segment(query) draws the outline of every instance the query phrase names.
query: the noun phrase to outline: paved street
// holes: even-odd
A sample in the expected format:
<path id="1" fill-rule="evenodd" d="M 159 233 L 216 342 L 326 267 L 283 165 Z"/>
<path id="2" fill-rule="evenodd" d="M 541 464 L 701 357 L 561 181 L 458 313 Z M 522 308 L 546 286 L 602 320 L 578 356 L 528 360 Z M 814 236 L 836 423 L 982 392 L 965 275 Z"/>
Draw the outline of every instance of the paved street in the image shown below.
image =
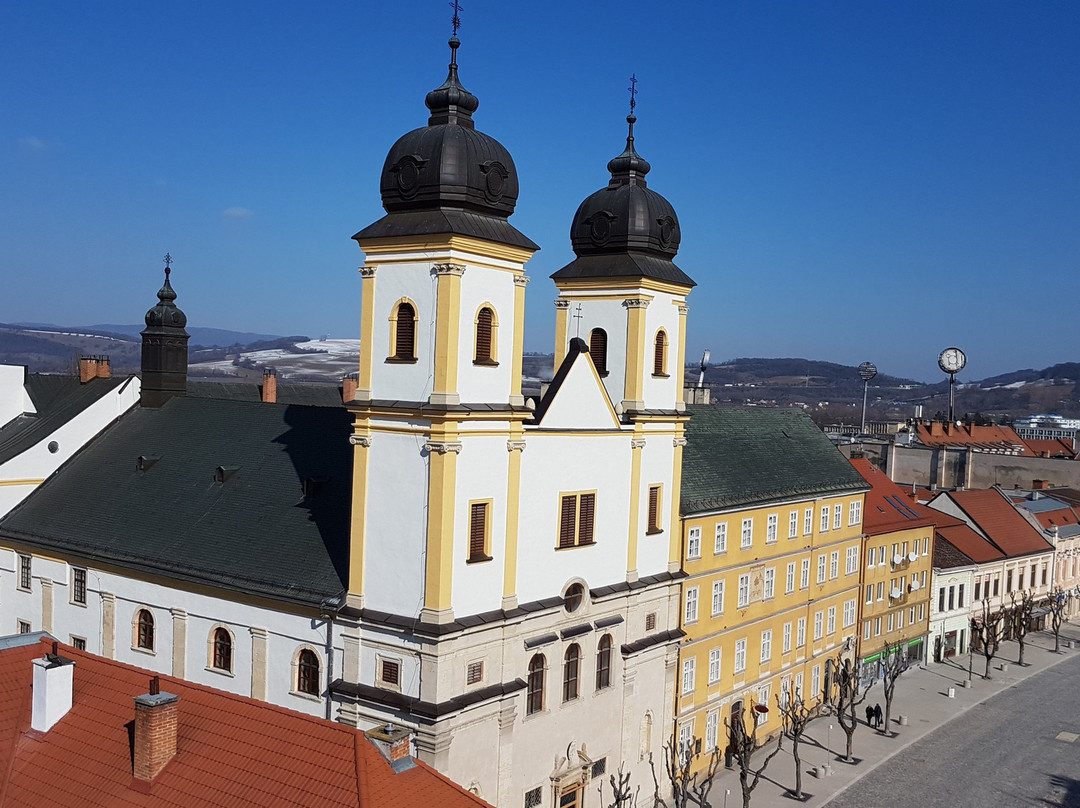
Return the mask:
<path id="1" fill-rule="evenodd" d="M 1080 702 L 1077 698 L 1077 684 L 1080 680 L 1080 655 L 1076 655 L 971 709 L 887 761 L 827 804 L 831 808 L 866 808 L 870 806 L 907 805 L 930 806 L 1064 806 L 1080 808 Z"/>

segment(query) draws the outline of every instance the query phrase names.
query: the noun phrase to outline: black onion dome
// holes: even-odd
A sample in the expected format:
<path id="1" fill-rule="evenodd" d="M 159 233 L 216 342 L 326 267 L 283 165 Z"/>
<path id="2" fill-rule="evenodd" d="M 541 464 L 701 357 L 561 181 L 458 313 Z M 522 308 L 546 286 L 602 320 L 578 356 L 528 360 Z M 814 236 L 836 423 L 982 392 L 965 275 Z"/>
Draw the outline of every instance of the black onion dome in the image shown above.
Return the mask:
<path id="1" fill-rule="evenodd" d="M 147 311 L 144 319 L 148 330 L 164 328 L 182 329 L 186 326 L 187 318 L 183 311 L 176 306 L 174 302 L 177 296 L 170 283 L 169 276 L 171 270 L 167 267 L 165 271 L 165 279 L 164 284 L 157 294 L 159 303 Z"/>
<path id="2" fill-rule="evenodd" d="M 428 125 L 409 132 L 398 139 L 387 154 L 380 180 L 382 204 L 388 215 L 355 235 L 356 239 L 452 232 L 512 244 L 535 250 L 539 248 L 506 221 L 514 211 L 518 194 L 518 176 L 512 157 L 501 143 L 476 129 L 471 116 L 479 104 L 478 99 L 460 84 L 456 59 L 459 40 L 454 36 L 450 41 L 452 57 L 446 82 L 426 95 L 425 103 L 430 111 Z"/>
<path id="3" fill-rule="evenodd" d="M 627 119 L 629 130 L 625 150 L 607 164 L 612 177 L 606 187 L 595 192 L 582 202 L 573 218 L 570 232 L 572 247 L 578 258 L 552 275 L 555 280 L 597 277 L 648 277 L 692 287 L 696 284 L 672 262 L 679 249 L 681 235 L 677 215 L 669 200 L 647 186 L 645 176 L 652 166 L 635 151 L 633 129 L 636 118 L 631 114 Z"/>

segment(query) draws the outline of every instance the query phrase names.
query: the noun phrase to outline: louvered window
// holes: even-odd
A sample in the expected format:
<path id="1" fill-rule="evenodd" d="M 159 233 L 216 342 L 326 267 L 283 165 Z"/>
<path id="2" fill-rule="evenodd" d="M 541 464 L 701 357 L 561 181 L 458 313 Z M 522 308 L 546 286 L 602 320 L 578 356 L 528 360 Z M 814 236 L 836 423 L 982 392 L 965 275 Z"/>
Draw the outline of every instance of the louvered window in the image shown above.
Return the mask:
<path id="1" fill-rule="evenodd" d="M 475 502 L 470 504 L 469 545 L 469 553 L 468 562 L 486 561 L 491 559 L 487 552 L 488 538 L 489 508 L 491 503 L 485 502 Z"/>
<path id="2" fill-rule="evenodd" d="M 661 514 L 660 510 L 661 502 L 661 485 L 654 485 L 649 487 L 648 492 L 648 523 L 647 534 L 655 534 L 663 531 L 660 524 Z"/>
<path id="3" fill-rule="evenodd" d="M 563 548 L 588 545 L 594 543 L 595 498 L 595 493 L 583 493 L 581 494 L 569 494 L 561 496 L 558 547 Z"/>
<path id="4" fill-rule="evenodd" d="M 654 355 L 654 367 L 653 374 L 659 376 L 665 376 L 666 354 L 667 341 L 665 332 L 662 330 L 657 332 L 655 340 Z"/>
<path id="5" fill-rule="evenodd" d="M 416 312 L 412 305 L 406 302 L 402 302 L 398 306 L 396 314 L 395 331 L 395 342 L 393 358 L 400 360 L 412 360 L 416 358 L 415 345 Z"/>
<path id="6" fill-rule="evenodd" d="M 572 495 L 562 497 L 559 538 L 559 547 L 573 547 L 576 543 L 576 532 L 575 528 L 577 509 L 577 497 Z"/>
<path id="7" fill-rule="evenodd" d="M 605 330 L 597 328 L 592 330 L 590 334 L 589 345 L 589 351 L 595 366 L 598 372 L 602 377 L 608 375 L 607 360 L 607 350 L 608 338 Z"/>
<path id="8" fill-rule="evenodd" d="M 386 659 L 380 659 L 380 665 L 381 669 L 380 674 L 380 679 L 383 684 L 396 687 L 400 685 L 400 662 Z"/>
<path id="9" fill-rule="evenodd" d="M 490 364 L 494 362 L 493 349 L 493 325 L 494 317 L 492 309 L 485 307 L 478 312 L 476 323 L 476 333 L 474 362 L 478 364 Z"/>

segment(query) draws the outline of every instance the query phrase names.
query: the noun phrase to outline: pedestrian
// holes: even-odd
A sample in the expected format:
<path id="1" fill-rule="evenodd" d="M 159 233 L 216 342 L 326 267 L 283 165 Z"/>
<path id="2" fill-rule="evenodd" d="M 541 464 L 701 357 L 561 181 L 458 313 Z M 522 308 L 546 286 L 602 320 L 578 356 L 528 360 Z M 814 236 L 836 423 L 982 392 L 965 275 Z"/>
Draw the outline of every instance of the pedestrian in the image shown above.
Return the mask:
<path id="1" fill-rule="evenodd" d="M 875 724 L 877 729 L 881 730 L 883 718 L 883 714 L 880 702 L 874 706 Z"/>
<path id="2" fill-rule="evenodd" d="M 875 714 L 873 707 L 868 704 L 865 709 L 866 717 L 866 722 L 868 727 L 873 727 Z"/>

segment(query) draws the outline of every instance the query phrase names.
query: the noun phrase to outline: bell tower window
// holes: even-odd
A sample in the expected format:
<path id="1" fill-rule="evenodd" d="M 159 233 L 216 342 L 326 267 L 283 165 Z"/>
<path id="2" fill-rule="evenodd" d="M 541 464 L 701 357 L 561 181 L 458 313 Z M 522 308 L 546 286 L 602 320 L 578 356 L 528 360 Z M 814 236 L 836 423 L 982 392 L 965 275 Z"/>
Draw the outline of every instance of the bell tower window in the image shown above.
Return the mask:
<path id="1" fill-rule="evenodd" d="M 410 302 L 403 299 L 396 304 L 391 315 L 390 344 L 390 355 L 386 361 L 400 363 L 416 363 L 416 337 L 417 315 L 415 306 Z"/>
<path id="2" fill-rule="evenodd" d="M 589 342 L 589 351 L 597 371 L 601 378 L 608 376 L 607 359 L 607 347 L 608 339 L 607 332 L 603 329 L 597 328 L 590 331 Z"/>
<path id="3" fill-rule="evenodd" d="M 666 372 L 667 346 L 668 344 L 666 332 L 662 329 L 656 333 L 654 345 L 654 359 L 653 376 L 665 378 L 669 376 Z"/>
<path id="4" fill-rule="evenodd" d="M 475 320 L 475 343 L 474 364 L 486 366 L 497 366 L 496 353 L 497 322 L 493 308 L 485 304 L 478 311 Z"/>

